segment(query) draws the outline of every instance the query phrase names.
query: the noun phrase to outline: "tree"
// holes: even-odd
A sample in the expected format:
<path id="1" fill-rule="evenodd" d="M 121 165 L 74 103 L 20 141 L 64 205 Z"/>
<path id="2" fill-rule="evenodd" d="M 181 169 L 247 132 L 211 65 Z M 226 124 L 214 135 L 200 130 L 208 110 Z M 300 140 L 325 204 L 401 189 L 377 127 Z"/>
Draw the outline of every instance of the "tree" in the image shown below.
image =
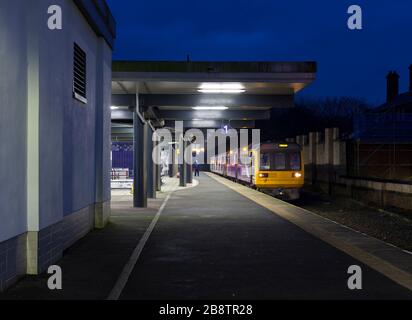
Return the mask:
<path id="1" fill-rule="evenodd" d="M 264 121 L 257 121 L 257 128 L 261 129 L 261 140 L 282 140 L 286 138 L 315 131 L 322 131 L 326 128 L 334 127 L 338 127 L 342 133 L 347 134 L 352 132 L 353 122 L 353 118 L 356 113 L 365 111 L 371 107 L 368 103 L 361 99 L 350 97 L 327 97 L 329 98 L 315 99 L 302 98 L 296 101 L 295 108 L 285 109 L 272 109 L 271 114 L 271 119 Z"/>

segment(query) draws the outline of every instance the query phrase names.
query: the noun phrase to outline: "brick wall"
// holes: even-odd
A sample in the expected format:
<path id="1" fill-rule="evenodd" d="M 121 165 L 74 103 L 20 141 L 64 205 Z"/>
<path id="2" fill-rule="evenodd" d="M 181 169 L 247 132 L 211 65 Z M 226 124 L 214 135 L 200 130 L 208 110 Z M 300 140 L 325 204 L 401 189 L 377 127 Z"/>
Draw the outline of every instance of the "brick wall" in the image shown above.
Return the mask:
<path id="1" fill-rule="evenodd" d="M 18 278 L 25 274 L 26 274 L 26 235 L 24 234 L 13 238 L 1 243 L 0 244 L 0 291 L 2 291 L 9 286 L 18 280 Z"/>
<path id="2" fill-rule="evenodd" d="M 64 250 L 68 248 L 92 230 L 94 226 L 94 204 L 65 217 L 62 221 L 46 228 L 41 230 L 38 235 L 38 272 L 41 273 L 46 271 L 50 265 L 55 264 L 62 256 Z"/>
<path id="3" fill-rule="evenodd" d="M 94 216 L 95 212 L 94 205 L 82 209 L 68 216 L 66 216 L 62 222 L 62 241 L 63 251 L 69 247 L 77 241 L 83 237 L 94 228 Z"/>
<path id="4" fill-rule="evenodd" d="M 83 237 L 94 228 L 95 218 L 95 206 L 91 205 L 65 217 L 62 221 L 43 229 L 38 232 L 28 232 L 19 236 L 0 243 L 0 292 L 3 291 L 18 280 L 22 276 L 26 274 L 37 274 L 46 272 L 49 266 L 55 264 L 63 257 L 63 251 Z"/>

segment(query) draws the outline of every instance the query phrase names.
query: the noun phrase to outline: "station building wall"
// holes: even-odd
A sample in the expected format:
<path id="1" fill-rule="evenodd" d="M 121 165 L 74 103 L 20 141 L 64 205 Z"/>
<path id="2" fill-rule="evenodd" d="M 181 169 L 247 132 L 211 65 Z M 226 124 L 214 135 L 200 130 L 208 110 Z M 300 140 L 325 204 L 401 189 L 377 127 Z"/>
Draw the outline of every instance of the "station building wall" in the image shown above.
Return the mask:
<path id="1" fill-rule="evenodd" d="M 27 55 L 26 49 L 27 43 L 25 19 L 19 19 L 21 7 L 16 5 L 11 1 L 1 1 L 0 6 L 0 95 L 0 205 L 0 243 L 26 231 L 27 227 L 26 198 L 26 158 L 27 132 L 26 128 L 27 118 L 27 67 L 25 62 Z"/>
<path id="2" fill-rule="evenodd" d="M 104 38 L 98 35 L 73 0 L 57 0 L 52 3 L 61 7 L 63 15 L 63 30 L 50 30 L 47 25 L 49 1 L 45 0 L 28 1 L 24 0 L 0 1 L 0 93 L 0 291 L 12 284 L 23 274 L 37 274 L 43 272 L 61 257 L 64 250 L 95 227 L 104 227 L 110 213 L 110 146 L 111 48 Z M 87 104 L 73 98 L 73 68 L 74 42 L 85 51 L 87 58 Z"/>

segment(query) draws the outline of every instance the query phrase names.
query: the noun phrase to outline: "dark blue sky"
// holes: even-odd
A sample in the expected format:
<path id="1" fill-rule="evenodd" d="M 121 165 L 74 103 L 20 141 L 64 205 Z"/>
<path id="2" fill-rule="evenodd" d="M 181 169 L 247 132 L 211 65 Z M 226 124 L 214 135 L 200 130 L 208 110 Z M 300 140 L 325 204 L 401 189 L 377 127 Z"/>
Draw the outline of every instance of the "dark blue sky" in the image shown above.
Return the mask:
<path id="1" fill-rule="evenodd" d="M 130 0 L 107 0 L 117 21 L 118 35 L 113 59 L 148 60 L 185 60 L 188 53 L 193 60 L 219 61 L 286 61 L 313 60 L 318 62 L 318 77 L 315 83 L 299 94 L 303 96 L 318 97 L 348 95 L 367 99 L 371 103 L 378 104 L 385 100 L 386 83 L 385 76 L 389 70 L 396 70 L 401 74 L 400 91 L 406 91 L 408 83 L 408 65 L 412 63 L 412 0 L 358 0 L 354 1 L 336 0 L 285 0 L 281 1 L 247 0 L 209 0 L 205 1 L 155 0 L 148 1 Z M 350 31 L 347 27 L 347 8 L 352 4 L 359 4 L 363 10 L 363 31 Z"/>

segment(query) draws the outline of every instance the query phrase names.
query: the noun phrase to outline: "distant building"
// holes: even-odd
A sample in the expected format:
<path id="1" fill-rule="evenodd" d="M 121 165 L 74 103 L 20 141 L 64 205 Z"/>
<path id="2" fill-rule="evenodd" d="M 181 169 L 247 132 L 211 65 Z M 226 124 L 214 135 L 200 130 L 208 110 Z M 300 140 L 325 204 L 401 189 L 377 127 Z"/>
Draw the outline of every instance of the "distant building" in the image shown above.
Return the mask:
<path id="1" fill-rule="evenodd" d="M 399 76 L 397 72 L 393 71 L 389 72 L 387 76 L 387 99 L 385 103 L 378 107 L 370 111 L 355 115 L 354 122 L 353 143 L 348 146 L 348 155 L 350 155 L 347 160 L 350 175 L 375 178 L 412 181 L 412 64 L 409 68 L 409 91 L 399 94 Z"/>
<path id="2" fill-rule="evenodd" d="M 399 94 L 399 76 L 397 72 L 393 71 L 389 72 L 387 76 L 387 99 L 385 103 L 378 107 L 370 111 L 355 115 L 354 120 L 354 129 L 353 138 L 362 140 L 363 142 L 384 143 L 399 143 L 412 142 L 412 64 L 409 68 L 410 80 L 409 91 Z"/>
<path id="3" fill-rule="evenodd" d="M 0 292 L 25 274 L 39 274 L 60 258 L 64 250 L 95 227 L 103 227 L 110 213 L 110 117 L 112 48 L 115 36 L 115 23 L 105 1 L 79 0 L 56 0 L 52 2 L 44 0 L 17 0 L 13 1 L 0 1 L 0 233 Z M 59 6 L 62 10 L 62 30 L 50 30 L 48 24 L 50 4 Z"/>
<path id="4" fill-rule="evenodd" d="M 409 89 L 406 93 L 399 94 L 399 75 L 394 71 L 389 72 L 387 76 L 387 101 L 382 105 L 376 109 L 376 112 L 382 113 L 385 112 L 410 113 L 412 113 L 412 65 L 409 65 Z"/>

